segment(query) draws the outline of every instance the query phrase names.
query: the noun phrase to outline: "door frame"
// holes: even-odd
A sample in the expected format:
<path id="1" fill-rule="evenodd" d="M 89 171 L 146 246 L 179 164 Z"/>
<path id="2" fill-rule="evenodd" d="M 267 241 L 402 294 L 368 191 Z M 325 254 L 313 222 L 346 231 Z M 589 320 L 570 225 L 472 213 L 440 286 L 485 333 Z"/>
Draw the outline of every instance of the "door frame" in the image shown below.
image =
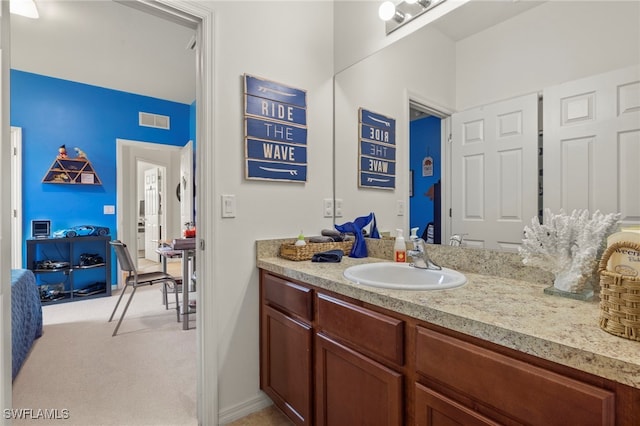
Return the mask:
<path id="1" fill-rule="evenodd" d="M 411 91 L 407 90 L 405 94 L 405 99 L 407 123 L 407 131 L 409 143 L 407 143 L 406 152 L 407 164 L 409 164 L 410 154 L 410 146 L 411 134 L 410 129 L 411 107 L 428 113 L 441 119 L 441 135 L 440 139 L 441 147 L 441 245 L 447 243 L 451 234 L 452 220 L 449 214 L 451 204 L 451 115 L 455 112 L 451 109 L 443 106 Z M 408 187 L 407 189 L 406 196 L 406 205 L 409 212 L 410 200 Z M 405 228 L 409 230 L 410 224 L 410 215 L 407 214 Z"/>
<path id="2" fill-rule="evenodd" d="M 213 144 L 214 140 L 214 17 L 214 11 L 199 3 L 180 0 L 157 0 L 153 2 L 138 0 L 134 3 L 145 12 L 191 24 L 196 30 L 196 140 L 198 140 L 197 161 L 210 166 L 197 168 L 197 184 L 203 187 L 206 182 L 213 182 L 215 167 Z M 216 283 L 214 279 L 215 253 L 213 243 L 206 254 L 210 261 L 201 263 L 198 273 L 199 280 L 208 284 L 200 287 L 197 293 L 197 304 L 202 307 L 196 317 L 197 353 L 197 416 L 199 424 L 218 424 L 218 374 L 216 298 Z M 10 218 L 6 212 L 0 213 L 1 251 L 7 255 L 0 256 L 0 294 L 2 343 L 0 353 L 0 376 L 4 378 L 0 386 L 0 406 L 4 409 L 12 407 L 11 388 L 11 314 L 10 287 Z M 0 90 L 1 105 L 0 110 L 0 148 L 3 154 L 0 158 L 0 193 L 5 199 L 10 196 L 10 183 L 11 179 L 9 145 L 6 141 L 10 139 L 10 109 L 9 86 L 10 60 L 10 24 L 9 1 L 0 4 L 0 65 L 1 69 Z M 199 219 L 197 252 L 200 257 L 204 254 L 205 241 L 213 241 L 214 220 L 203 213 Z M 213 212 L 217 192 L 214 187 L 211 191 L 202 193 L 197 200 L 197 210 L 201 212 Z M 3 417 L 0 424 L 10 424 L 11 420 Z"/>
<path id="3" fill-rule="evenodd" d="M 0 213 L 0 272 L 0 375 L 3 379 L 0 385 L 0 407 L 4 409 L 12 407 L 12 339 L 11 316 L 11 262 L 10 258 L 11 248 L 11 221 L 8 209 L 2 209 Z M 6 200 L 11 197 L 11 192 L 10 125 L 10 88 L 9 84 L 10 66 L 10 17 L 9 2 L 4 1 L 0 3 L 0 142 L 0 199 Z M 7 420 L 2 415 L 0 424 L 11 424 L 11 420 Z"/>
<path id="4" fill-rule="evenodd" d="M 117 238 L 128 245 L 132 253 L 136 253 L 135 261 L 137 265 L 137 219 L 138 202 L 137 195 L 138 163 L 142 161 L 163 168 L 165 173 L 161 190 L 165 205 L 169 205 L 170 190 L 167 183 L 171 177 L 179 177 L 180 173 L 176 170 L 171 172 L 172 168 L 179 167 L 180 155 L 183 147 L 178 146 L 124 139 L 118 138 L 116 142 L 117 220 Z M 179 216 L 179 210 L 170 212 L 165 208 L 161 224 L 165 227 L 163 234 L 172 229 L 168 224 L 168 217 Z M 163 153 L 161 155 L 171 157 L 167 162 L 152 157 L 159 152 Z M 118 275 L 118 288 L 122 288 L 122 276 Z M 136 182 L 135 187 L 130 186 L 127 182 Z"/>
<path id="5" fill-rule="evenodd" d="M 22 221 L 23 217 L 22 200 L 22 127 L 11 126 L 11 147 L 12 151 L 11 160 L 11 223 L 12 221 L 11 230 L 12 260 L 11 262 L 12 268 L 18 269 L 22 268 L 23 258 L 23 226 Z"/>
<path id="6" fill-rule="evenodd" d="M 198 280 L 207 285 L 200 285 L 196 294 L 196 304 L 201 307 L 196 315 L 197 353 L 197 413 L 198 423 L 202 425 L 213 425 L 219 423 L 218 389 L 218 333 L 217 304 L 220 300 L 216 296 L 217 283 L 214 272 L 217 258 L 214 246 L 214 220 L 215 202 L 219 192 L 214 185 L 206 185 L 214 181 L 216 167 L 214 152 L 215 139 L 214 130 L 215 109 L 214 104 L 214 49 L 215 17 L 212 9 L 200 3 L 180 0 L 159 0 L 152 2 L 145 0 L 135 2 L 143 8 L 148 7 L 153 11 L 179 19 L 190 21 L 196 25 L 196 141 L 198 145 L 196 151 L 196 164 L 207 164 L 207 167 L 196 167 L 196 184 L 201 188 L 211 188 L 206 191 L 199 191 L 200 195 L 196 198 L 196 210 L 203 213 L 198 216 L 196 256 L 206 256 L 207 262 L 199 262 Z"/>

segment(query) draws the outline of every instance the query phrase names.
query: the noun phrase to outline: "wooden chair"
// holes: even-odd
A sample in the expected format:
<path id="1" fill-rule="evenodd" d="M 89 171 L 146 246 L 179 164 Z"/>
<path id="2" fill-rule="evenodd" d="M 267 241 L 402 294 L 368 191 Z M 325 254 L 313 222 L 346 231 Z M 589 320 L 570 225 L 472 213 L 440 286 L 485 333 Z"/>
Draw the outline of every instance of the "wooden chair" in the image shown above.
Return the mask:
<path id="1" fill-rule="evenodd" d="M 163 272 L 138 273 L 126 245 L 118 240 L 113 240 L 108 243 L 114 248 L 121 270 L 129 273 L 125 280 L 125 285 L 120 295 L 109 320 L 111 322 L 115 314 L 123 296 L 129 287 L 132 287 L 132 291 L 129 297 L 112 336 L 116 335 L 137 288 L 141 286 L 151 285 L 162 282 L 164 286 L 163 291 L 166 293 L 168 285 L 172 285 L 174 289 L 177 289 L 178 285 L 174 277 Z M 176 299 L 176 312 L 178 323 L 180 319 L 179 314 L 178 292 L 174 291 Z"/>

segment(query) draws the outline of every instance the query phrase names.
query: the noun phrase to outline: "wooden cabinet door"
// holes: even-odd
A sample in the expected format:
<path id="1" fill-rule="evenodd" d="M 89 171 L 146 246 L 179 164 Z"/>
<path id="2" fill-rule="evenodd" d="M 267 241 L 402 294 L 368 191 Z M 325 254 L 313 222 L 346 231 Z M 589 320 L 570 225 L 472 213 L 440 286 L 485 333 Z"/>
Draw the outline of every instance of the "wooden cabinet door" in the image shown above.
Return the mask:
<path id="1" fill-rule="evenodd" d="M 418 325 L 416 340 L 416 372 L 431 380 L 445 385 L 450 389 L 495 410 L 522 424 L 553 426 L 577 425 L 582 426 L 615 426 L 615 392 L 580 381 L 447 335 Z"/>
<path id="2" fill-rule="evenodd" d="M 311 326 L 296 320 L 264 304 L 263 309 L 261 345 L 261 387 L 280 409 L 284 411 L 290 419 L 298 425 L 312 425 L 312 419 L 312 344 L 313 332 Z"/>
<path id="3" fill-rule="evenodd" d="M 393 426 L 402 424 L 402 375 L 322 334 L 316 334 L 315 344 L 316 358 L 316 425 L 323 426 L 361 425 L 374 426 Z"/>
<path id="4" fill-rule="evenodd" d="M 486 418 L 478 413 L 418 383 L 415 384 L 415 425 L 418 426 L 477 426 L 498 425 L 498 423 Z"/>

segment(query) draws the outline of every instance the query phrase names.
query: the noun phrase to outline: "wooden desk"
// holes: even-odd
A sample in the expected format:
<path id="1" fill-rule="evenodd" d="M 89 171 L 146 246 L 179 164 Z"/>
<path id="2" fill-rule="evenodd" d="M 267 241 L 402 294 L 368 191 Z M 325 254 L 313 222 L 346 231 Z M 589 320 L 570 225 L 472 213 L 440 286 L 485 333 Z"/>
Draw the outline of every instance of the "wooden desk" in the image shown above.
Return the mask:
<path id="1" fill-rule="evenodd" d="M 177 308 L 183 319 L 183 330 L 189 330 L 189 314 L 196 314 L 196 310 L 189 307 L 189 284 L 192 271 L 191 270 L 192 263 L 195 258 L 195 249 L 177 249 L 159 248 L 155 250 L 161 256 L 162 269 L 164 273 L 167 273 L 167 258 L 181 258 L 182 274 L 182 306 Z"/>

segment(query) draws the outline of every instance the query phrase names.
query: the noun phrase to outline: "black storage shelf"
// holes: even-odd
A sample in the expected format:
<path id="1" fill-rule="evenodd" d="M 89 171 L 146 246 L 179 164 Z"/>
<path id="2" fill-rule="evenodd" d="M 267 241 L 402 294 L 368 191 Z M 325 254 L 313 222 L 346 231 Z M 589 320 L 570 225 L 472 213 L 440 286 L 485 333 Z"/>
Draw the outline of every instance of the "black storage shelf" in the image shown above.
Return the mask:
<path id="1" fill-rule="evenodd" d="M 85 236 L 83 237 L 35 239 L 27 239 L 27 268 L 31 269 L 35 276 L 41 295 L 41 302 L 46 305 L 77 301 L 109 296 L 111 295 L 111 249 L 109 243 L 111 236 Z M 80 265 L 80 255 L 88 253 L 100 255 L 105 262 L 92 265 Z M 44 268 L 38 267 L 45 261 L 68 262 L 69 266 L 58 268 Z M 100 287 L 104 288 L 97 292 Z"/>

